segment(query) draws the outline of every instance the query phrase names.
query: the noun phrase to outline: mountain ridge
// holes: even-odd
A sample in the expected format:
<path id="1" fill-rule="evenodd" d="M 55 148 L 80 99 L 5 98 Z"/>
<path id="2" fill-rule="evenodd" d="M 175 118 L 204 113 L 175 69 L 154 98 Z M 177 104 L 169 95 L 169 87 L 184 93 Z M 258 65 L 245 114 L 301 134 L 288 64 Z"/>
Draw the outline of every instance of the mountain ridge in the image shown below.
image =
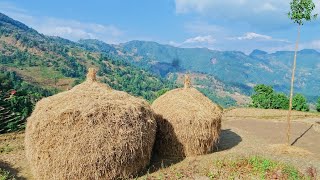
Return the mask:
<path id="1" fill-rule="evenodd" d="M 205 73 L 216 77 L 226 84 L 242 84 L 239 86 L 247 86 L 251 87 L 260 83 L 274 86 L 277 91 L 288 93 L 289 89 L 292 60 L 294 55 L 294 51 L 278 51 L 269 53 L 261 50 L 254 50 L 248 55 L 240 51 L 220 51 L 203 48 L 180 48 L 169 45 L 165 45 L 155 42 L 134 40 L 114 46 L 117 50 L 112 55 L 126 60 L 134 64 L 148 68 L 155 69 L 151 65 L 157 62 L 170 64 L 175 59 L 179 59 L 180 64 L 180 68 L 186 71 Z M 315 101 L 315 97 L 320 96 L 316 92 L 320 92 L 320 87 L 315 85 L 320 81 L 316 76 L 320 68 L 320 52 L 313 49 L 303 49 L 298 51 L 297 81 L 295 85 L 296 92 L 305 94 L 309 100 Z M 308 76 L 313 76 L 313 79 Z"/>

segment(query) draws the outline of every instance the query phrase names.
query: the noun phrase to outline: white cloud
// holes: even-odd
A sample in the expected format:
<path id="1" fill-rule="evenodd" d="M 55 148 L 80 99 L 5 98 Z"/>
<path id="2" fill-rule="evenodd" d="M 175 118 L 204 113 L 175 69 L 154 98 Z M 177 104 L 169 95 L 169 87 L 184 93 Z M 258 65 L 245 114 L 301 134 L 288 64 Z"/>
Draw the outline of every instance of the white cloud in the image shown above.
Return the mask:
<path id="1" fill-rule="evenodd" d="M 241 20 L 246 22 L 253 23 L 260 20 L 265 22 L 262 23 L 276 23 L 283 20 L 287 20 L 287 12 L 289 12 L 290 6 L 290 0 L 266 0 L 262 1 L 254 0 L 175 0 L 176 13 L 179 14 L 193 13 L 197 13 L 204 16 L 214 17 L 232 20 Z M 314 0 L 316 7 L 314 13 L 320 14 L 320 0 Z"/>
<path id="2" fill-rule="evenodd" d="M 12 4 L 13 3 L 7 2 L 0 2 L 0 9 L 3 11 L 8 11 L 23 12 L 27 12 L 25 9 L 19 8 Z"/>
<path id="3" fill-rule="evenodd" d="M 249 13 L 255 12 L 259 13 L 261 11 L 272 11 L 279 10 L 282 8 L 289 7 L 289 4 L 290 0 L 266 0 L 263 2 L 255 0 L 223 0 L 225 1 L 217 0 L 175 0 L 176 7 L 176 11 L 178 14 L 183 13 L 195 12 L 200 13 L 210 13 L 215 14 L 215 11 L 209 11 L 212 10 L 220 10 L 217 12 L 221 12 L 225 11 L 226 14 L 230 13 L 233 8 L 237 8 L 239 12 L 240 11 L 246 11 Z"/>
<path id="4" fill-rule="evenodd" d="M 36 29 L 40 32 L 47 35 L 58 36 L 66 38 L 73 40 L 86 39 L 90 38 L 91 39 L 98 39 L 111 43 L 116 43 L 112 41 L 115 41 L 123 32 L 114 26 L 112 25 L 104 25 L 93 23 L 88 23 L 72 20 L 65 20 L 53 18 L 43 18 L 41 21 L 45 23 L 36 23 L 34 24 L 35 28 Z"/>
<path id="5" fill-rule="evenodd" d="M 320 50 L 320 40 L 315 40 L 310 43 L 311 48 L 317 49 Z"/>
<path id="6" fill-rule="evenodd" d="M 274 41 L 288 43 L 290 42 L 287 40 L 281 39 L 277 39 L 267 35 L 260 34 L 253 32 L 249 32 L 245 33 L 243 36 L 227 38 L 229 40 L 249 40 L 266 41 Z"/>
<path id="7" fill-rule="evenodd" d="M 214 19 L 219 21 L 223 20 L 224 21 L 241 22 L 246 23 L 257 28 L 268 28 L 272 29 L 281 26 L 286 26 L 290 24 L 290 22 L 287 17 L 287 13 L 289 10 L 289 4 L 290 0 L 264 0 L 263 2 L 256 0 L 175 0 L 176 10 L 176 14 L 186 14 L 188 13 L 199 14 L 201 18 L 204 17 Z"/>
<path id="8" fill-rule="evenodd" d="M 172 46 L 179 47 L 181 44 L 174 41 L 169 41 L 169 43 L 168 44 Z"/>
<path id="9" fill-rule="evenodd" d="M 268 11 L 272 12 L 273 11 L 277 11 L 278 9 L 276 6 L 269 2 L 264 3 L 262 6 L 257 7 L 253 9 L 254 11 L 260 13 L 258 12 Z"/>
<path id="10" fill-rule="evenodd" d="M 195 37 L 189 38 L 180 43 L 178 42 L 173 41 L 169 41 L 169 43 L 168 44 L 176 47 L 180 47 L 197 48 L 205 48 L 214 49 L 213 46 L 216 42 L 216 39 L 212 36 L 211 35 L 201 36 L 200 35 Z"/>
<path id="11" fill-rule="evenodd" d="M 320 50 L 320 39 L 316 40 L 313 40 L 308 42 L 304 42 L 300 44 L 300 49 L 313 49 Z"/>
<path id="12" fill-rule="evenodd" d="M 182 43 L 184 44 L 199 43 L 206 43 L 211 44 L 215 42 L 216 40 L 210 35 L 206 35 L 208 36 L 199 36 L 187 39 Z"/>
<path id="13" fill-rule="evenodd" d="M 179 13 L 187 13 L 191 11 L 193 11 L 200 12 L 200 13 L 205 11 L 209 4 L 211 6 L 213 2 L 214 1 L 208 0 L 175 0 L 176 8 L 176 12 Z"/>
<path id="14" fill-rule="evenodd" d="M 241 40 L 248 40 L 257 39 L 266 40 L 270 40 L 273 38 L 270 36 L 259 34 L 253 32 L 249 32 L 247 33 L 242 36 L 236 38 L 236 39 Z"/>
<path id="15" fill-rule="evenodd" d="M 95 23 L 87 22 L 83 22 L 75 20 L 61 19 L 49 17 L 37 17 L 29 15 L 28 11 L 16 7 L 12 4 L 7 2 L 0 2 L 0 11 L 4 13 L 14 19 L 22 22 L 43 34 L 53 36 L 59 36 L 68 39 L 76 41 L 80 39 L 98 39 L 104 41 L 108 43 L 119 43 L 120 36 L 122 36 L 124 32 L 115 26 L 113 25 L 106 25 Z"/>

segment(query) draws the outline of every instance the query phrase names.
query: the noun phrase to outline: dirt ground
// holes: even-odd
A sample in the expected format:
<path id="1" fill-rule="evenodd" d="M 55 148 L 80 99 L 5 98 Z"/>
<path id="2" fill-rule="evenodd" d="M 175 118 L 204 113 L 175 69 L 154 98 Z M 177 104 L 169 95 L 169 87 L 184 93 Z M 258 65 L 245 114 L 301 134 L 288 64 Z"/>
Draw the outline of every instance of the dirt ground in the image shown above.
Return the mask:
<path id="1" fill-rule="evenodd" d="M 260 155 L 271 158 L 271 159 L 284 162 L 293 165 L 303 172 L 309 167 L 313 166 L 320 171 L 320 133 L 316 132 L 312 127 L 314 125 L 306 123 L 295 121 L 292 122 L 291 141 L 292 147 L 287 149 L 284 145 L 286 141 L 286 130 L 287 124 L 285 122 L 270 120 L 262 120 L 250 119 L 234 120 L 224 120 L 223 127 L 223 131 L 221 137 L 220 149 L 219 154 L 224 148 L 229 150 L 225 151 L 229 154 Z M 239 144 L 235 144 L 238 140 Z"/>
<path id="2" fill-rule="evenodd" d="M 258 110 L 254 109 L 235 109 L 226 112 L 223 118 L 222 125 L 222 131 L 220 141 L 216 152 L 207 155 L 187 158 L 181 161 L 167 160 L 173 165 L 169 168 L 177 168 L 190 167 L 190 164 L 199 169 L 207 163 L 215 159 L 230 157 L 243 157 L 255 155 L 261 156 L 292 165 L 298 168 L 301 172 L 305 172 L 308 167 L 315 167 L 320 175 L 320 132 L 315 131 L 313 127 L 316 122 L 320 121 L 320 116 L 316 114 L 310 113 L 305 114 L 298 112 L 293 114 L 291 142 L 293 146 L 289 148 L 283 145 L 286 141 L 286 130 L 285 111 L 279 111 L 275 110 L 271 111 Z M 33 179 L 25 159 L 23 143 L 24 139 L 24 132 L 11 134 L 0 135 L 0 167 L 9 170 L 14 174 L 21 179 Z M 158 173 L 160 169 L 166 167 L 159 167 L 163 160 L 157 159 L 153 161 L 151 166 L 156 167 L 150 173 Z"/>

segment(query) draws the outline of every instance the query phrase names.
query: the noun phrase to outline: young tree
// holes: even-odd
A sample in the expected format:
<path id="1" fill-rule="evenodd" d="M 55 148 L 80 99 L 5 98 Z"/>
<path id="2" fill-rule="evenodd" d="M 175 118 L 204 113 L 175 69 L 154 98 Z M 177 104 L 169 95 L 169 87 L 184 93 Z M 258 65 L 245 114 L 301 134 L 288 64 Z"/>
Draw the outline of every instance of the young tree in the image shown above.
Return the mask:
<path id="1" fill-rule="evenodd" d="M 300 29 L 304 22 L 305 21 L 311 21 L 311 20 L 316 18 L 318 14 L 312 14 L 312 12 L 315 8 L 315 5 L 312 0 L 292 0 L 290 3 L 290 7 L 291 11 L 288 14 L 289 18 L 295 23 L 298 25 L 298 32 L 296 44 L 293 64 L 292 71 L 291 86 L 290 93 L 289 108 L 287 118 L 288 127 L 287 128 L 287 143 L 289 146 L 290 142 L 291 125 L 290 122 L 292 107 L 293 90 L 295 74 L 298 46 L 300 38 Z"/>

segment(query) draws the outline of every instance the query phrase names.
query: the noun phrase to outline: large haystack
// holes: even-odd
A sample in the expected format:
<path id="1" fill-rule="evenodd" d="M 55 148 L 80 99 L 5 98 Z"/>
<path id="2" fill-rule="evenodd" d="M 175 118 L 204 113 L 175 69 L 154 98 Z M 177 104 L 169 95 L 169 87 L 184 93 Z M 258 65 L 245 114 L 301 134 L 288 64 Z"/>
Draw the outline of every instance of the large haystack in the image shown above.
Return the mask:
<path id="1" fill-rule="evenodd" d="M 34 111 L 27 122 L 25 142 L 26 155 L 31 167 L 35 179 L 111 179 L 126 178 L 138 173 L 141 170 L 149 163 L 152 149 L 154 143 L 156 130 L 156 122 L 152 110 L 146 101 L 131 96 L 124 92 L 114 90 L 103 84 L 96 82 L 95 71 L 90 69 L 86 81 L 70 90 L 41 100 L 37 104 Z"/>
<path id="2" fill-rule="evenodd" d="M 157 115 L 156 119 L 158 126 L 155 146 L 155 150 L 160 156 L 175 157 L 195 156 L 196 155 L 206 154 L 212 152 L 219 137 L 221 126 L 221 121 L 222 111 L 218 106 L 214 104 L 206 97 L 197 90 L 191 87 L 189 78 L 187 75 L 185 82 L 185 87 L 169 91 L 154 101 L 152 107 Z"/>

